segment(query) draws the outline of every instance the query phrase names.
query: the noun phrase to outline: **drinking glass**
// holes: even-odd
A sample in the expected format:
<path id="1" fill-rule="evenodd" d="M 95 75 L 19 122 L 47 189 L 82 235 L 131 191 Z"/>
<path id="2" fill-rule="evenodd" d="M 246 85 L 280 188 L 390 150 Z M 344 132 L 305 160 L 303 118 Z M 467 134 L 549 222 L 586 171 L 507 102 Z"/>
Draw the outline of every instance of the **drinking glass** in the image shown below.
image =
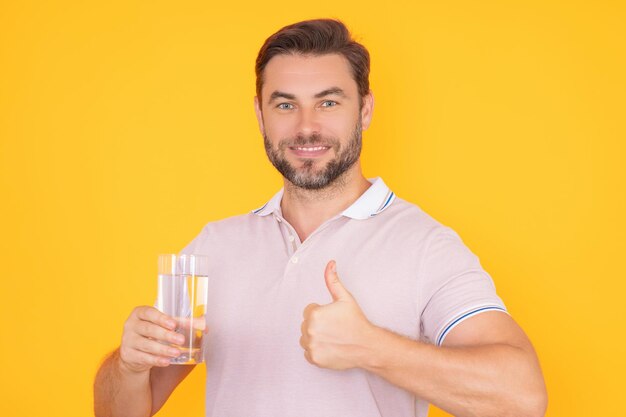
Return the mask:
<path id="1" fill-rule="evenodd" d="M 190 254 L 165 254 L 158 257 L 158 290 L 157 309 L 176 320 L 177 324 L 175 331 L 184 335 L 184 343 L 180 345 L 171 345 L 182 351 L 179 356 L 170 360 L 171 364 L 196 364 L 204 361 L 203 337 L 207 330 L 205 314 L 208 294 L 208 260 L 206 256 Z"/>

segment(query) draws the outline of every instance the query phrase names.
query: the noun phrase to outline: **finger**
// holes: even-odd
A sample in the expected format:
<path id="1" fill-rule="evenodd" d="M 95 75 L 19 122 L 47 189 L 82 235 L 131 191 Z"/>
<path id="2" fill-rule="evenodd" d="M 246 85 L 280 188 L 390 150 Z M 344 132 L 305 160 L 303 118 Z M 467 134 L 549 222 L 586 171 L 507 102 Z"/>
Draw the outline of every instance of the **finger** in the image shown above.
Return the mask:
<path id="1" fill-rule="evenodd" d="M 307 361 L 308 362 L 313 365 L 316 365 L 313 361 L 312 359 L 309 351 L 305 350 L 304 352 L 304 356 Z"/>
<path id="2" fill-rule="evenodd" d="M 128 361 L 131 366 L 146 366 L 151 367 L 155 366 L 160 367 L 165 367 L 170 365 L 170 358 L 164 356 L 154 355 L 141 351 L 135 351 L 132 356 L 132 360 Z"/>
<path id="3" fill-rule="evenodd" d="M 327 265 L 324 273 L 325 281 L 327 288 L 334 302 L 339 301 L 351 300 L 352 298 L 351 294 L 347 291 L 339 279 L 338 275 L 336 271 L 336 263 L 334 260 L 330 260 Z"/>
<path id="4" fill-rule="evenodd" d="M 137 349 L 120 347 L 119 356 L 121 364 L 126 368 L 133 371 L 144 371 L 149 369 L 154 366 L 168 366 L 171 358 L 143 352 Z"/>
<path id="5" fill-rule="evenodd" d="M 304 335 L 300 337 L 299 342 L 300 346 L 305 350 L 309 349 L 308 348 L 308 338 Z"/>
<path id="6" fill-rule="evenodd" d="M 184 343 L 184 337 L 182 334 L 171 331 L 152 323 L 145 321 L 141 321 L 136 324 L 134 328 L 134 332 L 138 335 L 144 338 L 149 338 L 171 343 L 176 344 L 180 344 Z"/>
<path id="7" fill-rule="evenodd" d="M 191 329 L 196 330 L 205 331 L 207 326 L 206 323 L 206 319 L 203 315 L 202 317 L 194 317 L 178 318 L 178 329 L 189 330 Z"/>
<path id="8" fill-rule="evenodd" d="M 319 304 L 313 303 L 311 303 L 304 308 L 303 315 L 304 319 L 308 319 L 311 313 L 311 312 L 320 307 Z"/>
<path id="9" fill-rule="evenodd" d="M 136 309 L 136 314 L 138 319 L 145 321 L 151 322 L 159 325 L 165 328 L 172 330 L 176 328 L 177 324 L 176 320 L 153 307 L 146 306 Z"/>
<path id="10" fill-rule="evenodd" d="M 152 355 L 170 358 L 177 357 L 181 354 L 180 350 L 173 346 L 163 344 L 157 341 L 143 338 L 139 340 L 134 344 L 135 350 Z"/>

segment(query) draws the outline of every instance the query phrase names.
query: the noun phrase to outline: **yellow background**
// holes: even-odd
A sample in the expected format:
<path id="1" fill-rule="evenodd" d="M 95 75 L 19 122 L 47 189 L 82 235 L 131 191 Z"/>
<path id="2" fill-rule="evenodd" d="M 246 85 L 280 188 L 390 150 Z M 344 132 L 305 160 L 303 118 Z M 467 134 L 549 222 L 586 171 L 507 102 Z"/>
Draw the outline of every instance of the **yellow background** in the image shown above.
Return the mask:
<path id="1" fill-rule="evenodd" d="M 623 376 L 626 372 L 624 294 L 625 178 L 626 12 L 622 1 L 493 1 L 371 2 L 357 1 L 275 2 L 145 1 L 2 1 L 0 7 L 0 177 L 1 289 L 0 415 L 5 416 L 86 416 L 92 414 L 92 381 L 101 358 L 118 345 L 124 320 L 135 305 L 152 303 L 156 295 L 156 255 L 180 250 L 209 221 L 243 213 L 263 204 L 282 184 L 266 159 L 253 112 L 254 60 L 262 41 L 281 26 L 303 19 L 329 16 L 343 19 L 372 54 L 371 84 L 377 100 L 373 125 L 364 135 L 363 165 L 367 176 L 382 176 L 395 192 L 458 231 L 494 278 L 501 297 L 537 347 L 550 394 L 549 416 L 617 416 L 622 409 Z M 203 367 L 188 377 L 159 415 L 163 416 L 203 416 Z"/>

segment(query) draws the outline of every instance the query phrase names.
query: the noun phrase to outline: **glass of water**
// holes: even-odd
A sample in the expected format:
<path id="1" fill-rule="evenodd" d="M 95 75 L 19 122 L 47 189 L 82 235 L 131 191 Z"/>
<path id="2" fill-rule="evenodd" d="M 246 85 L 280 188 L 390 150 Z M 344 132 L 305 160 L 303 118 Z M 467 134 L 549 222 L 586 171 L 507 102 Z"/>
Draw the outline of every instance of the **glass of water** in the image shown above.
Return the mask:
<path id="1" fill-rule="evenodd" d="M 158 290 L 157 309 L 176 320 L 177 326 L 175 331 L 184 335 L 185 339 L 183 345 L 172 345 L 182 351 L 179 356 L 171 359 L 171 364 L 196 364 L 204 361 L 204 355 L 203 342 L 207 329 L 205 314 L 208 294 L 208 260 L 206 256 L 190 254 L 167 254 L 158 256 Z"/>

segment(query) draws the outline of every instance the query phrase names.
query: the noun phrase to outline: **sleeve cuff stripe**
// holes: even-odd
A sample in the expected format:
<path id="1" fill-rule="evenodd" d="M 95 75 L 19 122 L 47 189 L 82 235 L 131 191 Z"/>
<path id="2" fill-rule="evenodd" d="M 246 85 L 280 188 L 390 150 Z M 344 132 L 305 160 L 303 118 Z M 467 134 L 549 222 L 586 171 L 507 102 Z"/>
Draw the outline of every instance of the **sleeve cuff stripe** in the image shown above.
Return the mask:
<path id="1" fill-rule="evenodd" d="M 436 345 L 440 347 L 442 343 L 448 332 L 461 322 L 466 319 L 474 315 L 484 311 L 491 310 L 496 310 L 506 312 L 504 308 L 497 306 L 490 306 L 486 307 L 483 307 L 476 309 L 470 311 L 464 314 L 453 321 L 446 327 L 440 335 L 438 339 Z"/>

